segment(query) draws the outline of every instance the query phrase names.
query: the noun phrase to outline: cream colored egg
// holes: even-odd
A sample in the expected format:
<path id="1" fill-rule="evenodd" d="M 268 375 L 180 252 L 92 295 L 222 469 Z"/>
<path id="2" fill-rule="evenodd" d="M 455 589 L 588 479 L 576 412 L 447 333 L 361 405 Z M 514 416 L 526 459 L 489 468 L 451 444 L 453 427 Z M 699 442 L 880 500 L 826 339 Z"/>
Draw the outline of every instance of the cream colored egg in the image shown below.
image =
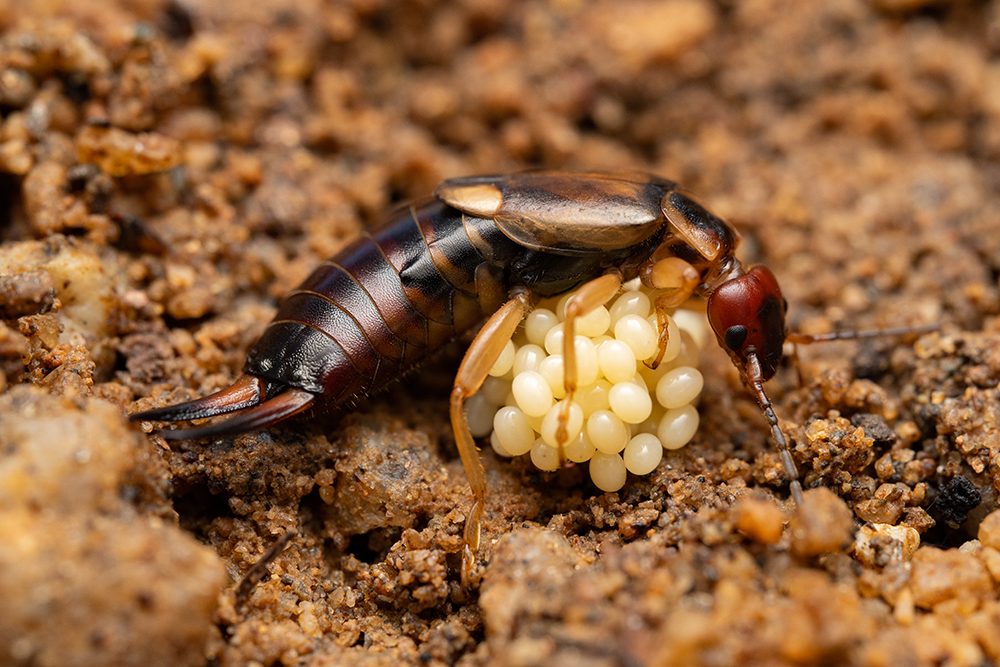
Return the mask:
<path id="1" fill-rule="evenodd" d="M 495 453 L 500 456 L 506 458 L 512 458 L 514 455 L 504 449 L 497 434 L 494 431 L 490 436 L 490 444 Z"/>
<path id="2" fill-rule="evenodd" d="M 635 355 L 631 347 L 624 342 L 614 339 L 610 339 L 602 343 L 598 351 L 598 356 L 601 373 L 611 382 L 615 383 L 628 381 L 636 374 L 637 362 Z"/>
<path id="3" fill-rule="evenodd" d="M 624 486 L 627 475 L 627 470 L 622 457 L 617 454 L 606 454 L 597 450 L 590 460 L 589 471 L 594 484 L 604 492 L 616 492 Z"/>
<path id="4" fill-rule="evenodd" d="M 577 374 L 577 387 L 586 386 L 594 383 L 600 375 L 600 368 L 598 351 L 591 339 L 585 336 L 580 335 L 574 337 L 576 358 Z"/>
<path id="5" fill-rule="evenodd" d="M 663 456 L 663 447 L 655 434 L 643 433 L 632 438 L 626 446 L 622 455 L 624 463 L 628 471 L 638 475 L 647 475 L 656 468 Z"/>
<path id="6" fill-rule="evenodd" d="M 668 409 L 678 408 L 693 401 L 701 392 L 704 383 L 702 374 L 695 367 L 684 366 L 672 370 L 665 374 L 658 382 L 656 386 L 656 396 L 659 403 L 664 407 Z"/>
<path id="7" fill-rule="evenodd" d="M 563 323 L 559 323 L 549 330 L 544 339 L 543 346 L 548 354 L 562 354 L 563 350 L 564 327 Z"/>
<path id="8" fill-rule="evenodd" d="M 548 383 L 538 371 L 525 371 L 515 377 L 512 383 L 512 391 L 519 407 L 529 416 L 542 416 L 551 408 L 553 401 L 552 391 Z"/>
<path id="9" fill-rule="evenodd" d="M 489 435 L 493 428 L 493 417 L 497 410 L 497 405 L 489 402 L 483 394 L 477 393 L 465 400 L 464 407 L 470 430 L 474 438 L 480 438 Z"/>
<path id="10" fill-rule="evenodd" d="M 549 471 L 554 471 L 558 469 L 559 465 L 559 459 L 558 450 L 544 442 L 542 439 L 537 439 L 533 445 L 530 452 L 532 462 L 538 470 Z"/>
<path id="11" fill-rule="evenodd" d="M 536 308 L 525 318 L 524 329 L 529 343 L 541 346 L 550 330 L 559 323 L 559 319 L 553 311 L 543 308 Z"/>
<path id="12" fill-rule="evenodd" d="M 665 449 L 679 449 L 688 443 L 696 432 L 699 422 L 699 416 L 697 410 L 689 404 L 679 408 L 668 410 L 661 419 L 657 435 Z"/>
<path id="13" fill-rule="evenodd" d="M 673 318 L 681 331 L 685 331 L 689 334 L 699 350 L 705 347 L 710 333 L 710 327 L 705 314 L 685 309 L 679 309 L 673 314 Z"/>
<path id="14" fill-rule="evenodd" d="M 625 292 L 617 298 L 609 310 L 610 322 L 610 327 L 614 328 L 621 317 L 625 315 L 636 315 L 644 319 L 651 313 L 651 302 L 648 296 L 644 293 L 634 290 L 625 291 Z"/>
<path id="15" fill-rule="evenodd" d="M 552 406 L 543 419 L 540 432 L 542 440 L 547 444 L 553 447 L 558 447 L 557 433 L 560 418 L 564 410 L 567 410 L 565 427 L 567 443 L 576 439 L 582 431 L 584 420 L 582 408 L 574 402 L 570 402 L 567 409 L 565 401 L 560 401 Z"/>
<path id="16" fill-rule="evenodd" d="M 582 463 L 590 460 L 596 450 L 595 446 L 588 436 L 585 428 L 576 439 L 569 443 L 564 448 L 564 453 L 567 460 L 577 463 Z"/>
<path id="17" fill-rule="evenodd" d="M 588 313 L 577 318 L 575 322 L 575 333 L 590 338 L 605 334 L 608 330 L 610 325 L 610 314 L 608 310 L 605 306 L 599 306 Z"/>
<path id="18" fill-rule="evenodd" d="M 608 454 L 617 454 L 623 450 L 631 437 L 629 426 L 619 417 L 614 413 L 608 410 L 599 410 L 590 415 L 586 422 L 586 432 L 596 449 Z"/>
<path id="19" fill-rule="evenodd" d="M 629 346 L 638 360 L 646 360 L 656 352 L 658 339 L 655 328 L 646 319 L 633 314 L 626 314 L 620 318 L 614 327 L 615 338 Z"/>
<path id="20" fill-rule="evenodd" d="M 564 362 L 562 354 L 553 354 L 543 359 L 539 365 L 538 372 L 546 381 L 554 398 L 559 400 L 565 397 L 565 381 Z"/>
<path id="21" fill-rule="evenodd" d="M 507 341 L 500 355 L 489 372 L 490 376 L 498 377 L 504 375 L 512 369 L 516 351 L 513 341 Z"/>
<path id="22" fill-rule="evenodd" d="M 532 344 L 527 344 L 517 349 L 514 359 L 513 370 L 515 376 L 527 370 L 537 370 L 540 363 L 547 355 L 545 351 L 540 345 Z"/>
<path id="23" fill-rule="evenodd" d="M 624 382 L 613 385 L 609 392 L 609 402 L 611 410 L 626 423 L 635 424 L 640 423 L 648 417 L 652 409 L 652 400 L 648 393 L 632 382 Z"/>
<path id="24" fill-rule="evenodd" d="M 507 451 L 509 456 L 521 455 L 529 451 L 536 438 L 535 432 L 521 409 L 514 407 L 502 407 L 495 414 L 493 420 L 494 427 L 492 440 L 499 443 L 503 451 Z"/>
<path id="25" fill-rule="evenodd" d="M 577 391 L 574 400 L 580 405 L 584 412 L 585 417 L 588 417 L 596 411 L 609 409 L 610 405 L 608 398 L 612 384 L 607 380 L 602 378 L 590 385 L 583 387 Z"/>
<path id="26" fill-rule="evenodd" d="M 485 397 L 487 401 L 496 405 L 504 405 L 511 390 L 511 380 L 499 377 L 490 376 L 486 378 L 482 385 L 477 393 L 481 394 Z"/>

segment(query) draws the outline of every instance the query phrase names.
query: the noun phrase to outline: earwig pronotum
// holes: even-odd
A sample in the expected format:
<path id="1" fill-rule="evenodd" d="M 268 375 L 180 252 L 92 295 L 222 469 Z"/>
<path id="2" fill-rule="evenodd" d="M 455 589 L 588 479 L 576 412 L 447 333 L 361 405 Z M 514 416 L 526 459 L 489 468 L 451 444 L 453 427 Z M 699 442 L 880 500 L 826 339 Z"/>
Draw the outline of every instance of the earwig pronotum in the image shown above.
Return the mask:
<path id="1" fill-rule="evenodd" d="M 443 344 L 486 319 L 460 364 L 450 400 L 450 415 L 458 447 L 474 498 L 466 520 L 462 580 L 466 579 L 478 543 L 486 493 L 485 475 L 462 405 L 478 390 L 504 347 L 537 298 L 556 295 L 581 287 L 567 303 L 564 335 L 565 387 L 568 400 L 577 388 L 573 320 L 610 301 L 628 280 L 639 278 L 645 286 L 660 290 L 654 302 L 660 334 L 656 367 L 667 344 L 666 312 L 695 295 L 706 297 L 709 322 L 759 404 L 770 427 L 796 504 L 802 505 L 802 490 L 789 447 L 762 384 L 774 375 L 783 355 L 783 344 L 923 331 L 930 327 L 810 336 L 785 331 L 786 305 L 773 272 L 759 264 L 745 269 L 734 254 L 740 239 L 732 225 L 711 214 L 672 181 L 644 174 L 615 175 L 532 172 L 518 174 L 450 179 L 438 186 L 432 198 L 402 209 L 324 263 L 282 300 L 277 314 L 248 356 L 242 376 L 230 387 L 200 399 L 132 414 L 131 421 L 183 421 L 240 411 L 227 421 L 160 433 L 167 440 L 233 434 L 271 425 L 314 406 L 332 407 L 379 390 Z"/>

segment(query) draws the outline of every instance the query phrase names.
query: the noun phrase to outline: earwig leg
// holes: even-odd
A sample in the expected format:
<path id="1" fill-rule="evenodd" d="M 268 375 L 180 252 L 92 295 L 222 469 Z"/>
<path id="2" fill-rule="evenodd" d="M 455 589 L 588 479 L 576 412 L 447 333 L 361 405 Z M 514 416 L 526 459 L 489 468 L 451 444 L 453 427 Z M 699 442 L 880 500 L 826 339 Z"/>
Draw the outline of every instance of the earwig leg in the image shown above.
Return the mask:
<path id="1" fill-rule="evenodd" d="M 530 310 L 531 306 L 530 294 L 523 290 L 515 293 L 485 324 L 475 338 L 467 351 L 459 368 L 450 400 L 450 415 L 457 446 L 473 495 L 473 503 L 466 518 L 462 567 L 462 578 L 463 588 L 467 588 L 480 538 L 481 518 L 485 507 L 486 485 L 485 472 L 469 427 L 463 403 L 480 388 L 506 344 L 512 337 L 517 327 Z"/>
<path id="2" fill-rule="evenodd" d="M 652 363 L 646 365 L 652 369 L 656 369 L 662 361 L 669 341 L 669 334 L 667 324 L 667 310 L 681 305 L 689 298 L 698 284 L 700 277 L 698 271 L 688 262 L 676 257 L 667 257 L 652 264 L 642 273 L 642 283 L 649 287 L 667 290 L 656 297 L 654 304 L 657 319 L 658 339 L 657 354 Z"/>
<path id="3" fill-rule="evenodd" d="M 784 470 L 790 481 L 790 490 L 797 507 L 802 508 L 802 488 L 798 478 L 798 470 L 791 456 L 787 441 L 778 423 L 776 415 L 763 387 L 764 380 L 761 367 L 757 355 L 752 353 L 747 355 L 747 362 L 745 371 L 747 383 L 753 391 L 772 431 L 772 435 L 776 441 Z"/>
<path id="4" fill-rule="evenodd" d="M 266 390 L 265 382 L 261 378 L 244 374 L 230 386 L 207 396 L 180 404 L 162 407 L 135 413 L 129 416 L 129 421 L 166 421 L 170 422 L 204 418 L 233 412 L 257 405 L 262 401 Z"/>
<path id="5" fill-rule="evenodd" d="M 565 396 L 557 423 L 556 438 L 558 445 L 560 465 L 564 461 L 563 448 L 568 438 L 567 427 L 571 401 L 577 386 L 577 366 L 575 356 L 575 319 L 584 315 L 605 304 L 620 291 L 622 284 L 622 274 L 615 270 L 583 284 L 566 303 L 564 325 L 563 348 L 564 382 Z"/>

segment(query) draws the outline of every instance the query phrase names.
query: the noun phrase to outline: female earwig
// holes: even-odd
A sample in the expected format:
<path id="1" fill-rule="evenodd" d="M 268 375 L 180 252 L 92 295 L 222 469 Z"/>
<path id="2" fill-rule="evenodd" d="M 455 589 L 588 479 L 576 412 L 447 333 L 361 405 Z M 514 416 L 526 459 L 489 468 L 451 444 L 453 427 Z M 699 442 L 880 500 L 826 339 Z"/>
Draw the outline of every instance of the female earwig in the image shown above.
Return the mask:
<path id="1" fill-rule="evenodd" d="M 646 174 L 611 175 L 534 172 L 509 175 L 448 179 L 437 188 L 433 198 L 405 208 L 325 262 L 282 301 L 277 314 L 249 354 L 242 376 L 230 387 L 198 400 L 132 414 L 131 421 L 181 421 L 239 412 L 235 417 L 208 425 L 160 433 L 169 440 L 238 433 L 271 425 L 314 406 L 332 407 L 379 390 L 448 341 L 488 317 L 460 364 L 450 401 L 451 422 L 475 500 L 466 520 L 463 580 L 477 550 L 486 492 L 485 474 L 465 416 L 463 402 L 478 390 L 504 347 L 537 299 L 581 288 L 567 303 L 564 336 L 566 408 L 576 387 L 574 320 L 613 299 L 625 282 L 638 277 L 645 286 L 661 290 L 654 302 L 660 333 L 659 352 L 650 366 L 657 366 L 667 344 L 666 310 L 679 306 L 694 294 L 708 298 L 708 317 L 715 334 L 754 393 L 771 428 L 796 504 L 801 506 L 802 492 L 795 463 L 762 384 L 776 373 L 785 340 L 807 343 L 832 337 L 788 334 L 785 329 L 786 305 L 774 275 L 764 266 L 743 267 L 734 254 L 740 238 L 731 225 L 710 213 L 673 182 Z M 560 442 L 566 442 L 566 414 L 560 422 Z M 910 329 L 859 334 L 903 333 Z"/>

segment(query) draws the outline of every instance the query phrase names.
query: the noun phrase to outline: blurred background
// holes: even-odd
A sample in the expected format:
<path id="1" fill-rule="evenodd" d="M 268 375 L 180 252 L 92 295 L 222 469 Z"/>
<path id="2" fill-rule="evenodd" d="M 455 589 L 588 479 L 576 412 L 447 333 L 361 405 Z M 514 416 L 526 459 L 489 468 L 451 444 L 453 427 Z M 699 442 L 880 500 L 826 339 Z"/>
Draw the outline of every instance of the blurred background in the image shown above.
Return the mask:
<path id="1" fill-rule="evenodd" d="M 977 520 L 963 529 L 965 514 L 937 515 L 939 491 L 962 476 L 995 508 L 1000 292 L 1000 3 L 995 0 L 464 0 L 0 1 L 0 443 L 0 598 L 0 661 L 9 664 L 817 664 L 981 664 L 998 659 L 996 584 L 1000 555 Z M 792 329 L 810 332 L 944 322 L 946 335 L 916 350 L 895 340 L 803 350 L 804 389 L 787 370 L 771 385 L 784 425 L 798 442 L 807 485 L 832 487 L 851 531 L 876 524 L 913 531 L 872 533 L 881 547 L 850 558 L 838 544 L 791 558 L 788 534 L 776 547 L 739 521 L 749 496 L 779 509 L 784 490 L 759 411 L 721 350 L 707 350 L 703 431 L 690 450 L 665 458 L 657 474 L 605 497 L 574 472 L 548 477 L 484 454 L 497 500 L 488 523 L 482 591 L 460 591 L 456 569 L 467 490 L 446 422 L 450 369 L 424 373 L 319 431 L 309 426 L 211 443 L 165 445 L 125 426 L 121 415 L 149 396 L 164 404 L 228 386 L 283 294 L 390 208 L 429 194 L 445 177 L 539 169 L 649 171 L 681 183 L 741 231 L 743 260 L 768 264 L 782 284 Z M 247 598 L 236 586 L 279 535 L 294 527 L 299 535 Z M 856 413 L 877 413 L 889 430 L 880 438 L 848 421 Z M 942 549 L 910 561 L 921 535 Z M 921 567 L 946 581 L 916 579 Z"/>

